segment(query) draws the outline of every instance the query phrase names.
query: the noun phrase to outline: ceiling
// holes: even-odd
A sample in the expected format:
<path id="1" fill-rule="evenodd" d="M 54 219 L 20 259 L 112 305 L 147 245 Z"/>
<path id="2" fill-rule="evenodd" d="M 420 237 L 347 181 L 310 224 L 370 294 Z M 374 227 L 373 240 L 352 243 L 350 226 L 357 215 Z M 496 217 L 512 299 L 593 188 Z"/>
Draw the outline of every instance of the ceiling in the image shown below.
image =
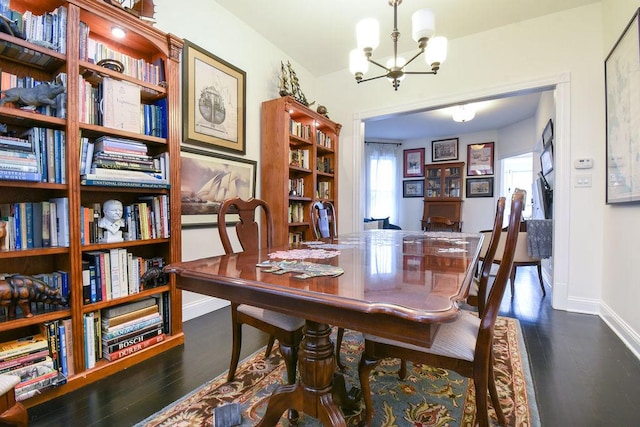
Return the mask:
<path id="1" fill-rule="evenodd" d="M 393 24 L 393 11 L 386 0 L 270 0 L 266 3 L 253 0 L 215 0 L 222 6 L 243 21 L 317 77 L 348 68 L 349 51 L 356 47 L 355 28 L 357 21 L 367 17 L 377 18 L 380 23 L 381 43 L 375 53 L 376 59 L 392 56 L 392 44 L 390 39 L 385 43 L 384 34 L 391 34 Z M 436 23 L 436 35 L 443 35 L 450 39 L 467 36 L 475 33 L 600 1 L 595 0 L 408 0 L 398 7 L 398 28 L 401 34 L 398 44 L 398 52 L 412 52 L 416 50 L 416 46 L 410 35 L 411 14 L 417 9 L 428 8 L 434 12 Z M 405 140 L 428 136 L 433 137 L 467 133 L 500 128 L 533 116 L 536 110 L 540 94 L 529 94 L 520 96 L 492 100 L 477 114 L 474 120 L 464 123 L 457 123 L 442 111 L 422 112 L 369 121 L 365 127 L 365 138 Z"/>

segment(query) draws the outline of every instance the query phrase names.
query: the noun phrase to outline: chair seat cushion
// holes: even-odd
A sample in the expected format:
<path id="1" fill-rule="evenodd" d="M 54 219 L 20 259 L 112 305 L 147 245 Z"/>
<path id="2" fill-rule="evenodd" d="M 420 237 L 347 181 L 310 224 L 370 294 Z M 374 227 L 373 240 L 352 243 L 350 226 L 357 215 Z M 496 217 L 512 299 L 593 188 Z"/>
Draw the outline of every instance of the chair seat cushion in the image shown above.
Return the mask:
<path id="1" fill-rule="evenodd" d="M 402 342 L 365 334 L 364 338 L 367 340 L 409 349 L 422 352 L 470 361 L 474 360 L 475 349 L 480 323 L 480 319 L 473 313 L 461 309 L 459 318 L 455 321 L 450 323 L 443 323 L 437 332 L 435 340 L 432 346 L 428 348 L 409 344 Z"/>
<path id="2" fill-rule="evenodd" d="M 270 324 L 287 331 L 294 331 L 304 326 L 305 320 L 300 318 L 287 315 L 277 312 L 249 305 L 242 304 L 237 307 L 237 311 Z"/>

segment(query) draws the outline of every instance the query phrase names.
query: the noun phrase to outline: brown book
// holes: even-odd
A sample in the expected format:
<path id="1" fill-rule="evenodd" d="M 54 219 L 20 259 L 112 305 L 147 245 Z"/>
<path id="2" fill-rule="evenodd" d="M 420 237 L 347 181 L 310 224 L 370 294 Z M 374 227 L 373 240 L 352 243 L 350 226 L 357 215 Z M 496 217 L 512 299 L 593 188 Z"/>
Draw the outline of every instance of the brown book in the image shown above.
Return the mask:
<path id="1" fill-rule="evenodd" d="M 159 311 L 157 304 L 152 306 L 148 307 L 118 316 L 111 318 L 102 318 L 102 328 L 104 329 L 116 326 L 151 314 L 158 313 Z"/>

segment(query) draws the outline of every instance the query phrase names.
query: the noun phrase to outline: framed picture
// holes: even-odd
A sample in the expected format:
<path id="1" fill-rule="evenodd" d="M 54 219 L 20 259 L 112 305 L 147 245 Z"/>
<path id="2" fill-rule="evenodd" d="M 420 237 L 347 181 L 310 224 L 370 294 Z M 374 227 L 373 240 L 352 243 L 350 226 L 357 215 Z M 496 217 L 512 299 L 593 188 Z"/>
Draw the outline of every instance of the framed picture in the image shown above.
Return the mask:
<path id="1" fill-rule="evenodd" d="M 181 156 L 181 218 L 183 226 L 211 226 L 217 224 L 217 214 L 222 201 L 228 198 L 239 197 L 245 200 L 255 196 L 256 178 L 256 161 L 233 157 L 202 150 L 182 147 Z"/>
<path id="2" fill-rule="evenodd" d="M 403 167 L 404 174 L 404 178 L 417 177 L 424 177 L 425 152 L 425 148 L 418 148 L 416 149 L 410 149 L 404 150 L 404 169 Z"/>
<path id="3" fill-rule="evenodd" d="M 640 66 L 639 15 L 640 9 L 638 9 L 605 60 L 606 112 L 606 204 L 640 202 L 640 138 L 640 124 L 637 113 L 640 109 L 640 74 L 637 70 Z"/>
<path id="4" fill-rule="evenodd" d="M 551 142 L 545 146 L 540 156 L 541 167 L 541 171 L 544 176 L 550 173 L 553 169 L 553 146 Z"/>
<path id="5" fill-rule="evenodd" d="M 543 141 L 543 146 L 545 146 L 551 142 L 553 138 L 553 126 L 552 119 L 549 119 L 549 120 L 543 131 L 542 137 Z"/>
<path id="6" fill-rule="evenodd" d="M 245 154 L 246 150 L 245 141 L 245 130 L 246 76 L 245 72 L 197 46 L 185 39 L 183 54 L 183 74 L 182 78 L 183 86 L 183 140 L 188 143 L 205 145 L 212 148 Z"/>
<path id="7" fill-rule="evenodd" d="M 482 178 L 466 178 L 466 198 L 483 197 L 493 197 L 494 177 L 484 177 Z"/>
<path id="8" fill-rule="evenodd" d="M 454 160 L 458 160 L 458 138 L 449 138 L 451 139 L 436 140 L 432 141 L 432 161 L 434 162 Z"/>
<path id="9" fill-rule="evenodd" d="M 487 142 L 480 144 L 471 144 L 467 145 L 467 176 L 494 175 L 494 142 Z"/>
<path id="10" fill-rule="evenodd" d="M 404 180 L 403 183 L 403 198 L 418 197 L 424 197 L 424 180 Z"/>

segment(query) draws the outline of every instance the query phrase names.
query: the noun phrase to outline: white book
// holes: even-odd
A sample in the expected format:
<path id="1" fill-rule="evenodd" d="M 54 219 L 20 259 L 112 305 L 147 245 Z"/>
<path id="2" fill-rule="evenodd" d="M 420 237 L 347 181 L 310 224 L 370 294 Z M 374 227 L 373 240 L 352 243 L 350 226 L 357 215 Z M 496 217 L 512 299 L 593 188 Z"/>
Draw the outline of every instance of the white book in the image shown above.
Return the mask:
<path id="1" fill-rule="evenodd" d="M 111 277 L 111 290 L 113 299 L 121 297 L 120 279 L 120 275 L 119 248 L 114 248 L 110 249 Z"/>
<path id="2" fill-rule="evenodd" d="M 92 312 L 84 315 L 85 343 L 85 365 L 88 370 L 95 367 L 96 358 L 95 347 L 95 334 L 94 313 Z"/>
<path id="3" fill-rule="evenodd" d="M 57 246 L 64 247 L 69 247 L 70 243 L 69 230 L 69 199 L 66 197 L 56 198 L 50 199 L 50 203 L 55 204 L 56 217 L 56 225 L 55 229 L 57 230 Z M 51 208 L 53 210 L 52 205 Z"/>
<path id="4" fill-rule="evenodd" d="M 131 83 L 108 78 L 103 78 L 103 97 L 102 101 L 103 125 L 107 127 L 124 130 L 137 133 L 141 133 L 141 112 L 140 87 Z"/>
<path id="5" fill-rule="evenodd" d="M 127 250 L 123 248 L 118 249 L 119 257 L 119 271 L 120 275 L 119 279 L 120 287 L 120 296 L 123 297 L 129 295 L 128 272 Z"/>

